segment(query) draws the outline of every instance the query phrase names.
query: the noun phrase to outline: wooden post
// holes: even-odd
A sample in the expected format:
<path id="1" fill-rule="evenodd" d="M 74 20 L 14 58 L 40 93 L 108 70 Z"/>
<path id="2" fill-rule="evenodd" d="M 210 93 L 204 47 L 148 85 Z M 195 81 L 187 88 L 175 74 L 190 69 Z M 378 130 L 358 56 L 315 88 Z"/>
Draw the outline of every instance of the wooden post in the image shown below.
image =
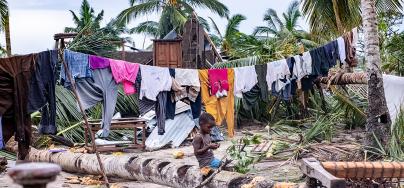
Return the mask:
<path id="1" fill-rule="evenodd" d="M 73 79 L 69 69 L 66 63 L 62 54 L 63 54 L 63 48 L 62 48 L 60 49 L 59 50 L 59 54 L 66 73 L 69 80 L 71 82 L 72 90 L 75 96 L 79 106 L 81 112 L 83 116 L 84 122 L 88 131 L 89 131 L 91 140 L 92 148 L 96 155 L 100 168 L 102 174 L 105 182 L 108 188 L 110 187 L 108 179 L 105 173 L 104 165 L 103 164 L 100 157 L 99 153 L 95 144 L 95 137 L 93 133 L 91 128 L 88 123 L 88 119 L 86 114 L 84 110 L 80 99 L 78 94 L 77 93 L 75 84 L 75 80 Z M 63 39 L 62 42 L 63 44 Z"/>

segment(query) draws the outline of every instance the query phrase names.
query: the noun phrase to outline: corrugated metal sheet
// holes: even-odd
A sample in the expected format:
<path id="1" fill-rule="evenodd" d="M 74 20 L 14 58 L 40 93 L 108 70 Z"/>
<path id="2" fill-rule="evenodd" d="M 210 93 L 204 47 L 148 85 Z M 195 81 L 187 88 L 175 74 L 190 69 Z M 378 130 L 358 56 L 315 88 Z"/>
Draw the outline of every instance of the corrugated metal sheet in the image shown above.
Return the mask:
<path id="1" fill-rule="evenodd" d="M 161 148 L 171 143 L 171 147 L 179 147 L 182 142 L 186 139 L 191 132 L 195 125 L 191 112 L 189 110 L 179 114 L 175 116 L 174 120 L 166 120 L 165 127 L 165 135 L 158 135 L 158 129 L 154 128 L 152 132 L 146 140 L 146 150 L 156 150 Z"/>

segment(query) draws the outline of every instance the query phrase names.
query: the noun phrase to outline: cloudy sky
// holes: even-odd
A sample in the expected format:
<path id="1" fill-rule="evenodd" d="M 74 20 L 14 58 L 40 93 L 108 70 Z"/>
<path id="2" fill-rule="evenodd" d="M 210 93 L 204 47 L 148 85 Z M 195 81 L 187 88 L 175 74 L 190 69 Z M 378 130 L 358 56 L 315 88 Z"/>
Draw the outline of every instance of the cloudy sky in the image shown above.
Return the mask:
<path id="1" fill-rule="evenodd" d="M 53 34 L 63 32 L 65 26 L 74 26 L 70 10 L 78 12 L 82 0 L 9 0 L 12 46 L 13 54 L 23 54 L 35 52 L 53 48 L 54 44 L 53 38 Z M 289 4 L 292 0 L 225 0 L 220 0 L 229 7 L 230 14 L 235 14 L 240 13 L 246 16 L 247 20 L 241 24 L 240 30 L 247 33 L 251 33 L 255 26 L 264 25 L 262 18 L 267 8 L 272 8 L 278 11 L 279 14 L 286 10 Z M 97 13 L 104 9 L 105 12 L 103 25 L 118 15 L 118 13 L 129 6 L 128 0 L 89 0 L 90 4 L 94 8 Z M 227 20 L 212 15 L 209 11 L 203 10 L 196 10 L 199 15 L 206 18 L 210 16 L 218 23 L 219 27 L 223 30 Z M 140 22 L 147 20 L 156 20 L 158 15 L 152 15 L 147 17 L 143 17 L 134 21 L 129 25 L 133 26 Z M 132 37 L 135 42 L 136 47 L 141 48 L 144 37 L 141 35 L 133 35 Z M 302 26 L 305 30 L 307 26 L 304 20 L 300 20 Z M 0 43 L 4 46 L 4 36 L 1 36 Z M 150 39 L 145 40 L 150 42 Z"/>

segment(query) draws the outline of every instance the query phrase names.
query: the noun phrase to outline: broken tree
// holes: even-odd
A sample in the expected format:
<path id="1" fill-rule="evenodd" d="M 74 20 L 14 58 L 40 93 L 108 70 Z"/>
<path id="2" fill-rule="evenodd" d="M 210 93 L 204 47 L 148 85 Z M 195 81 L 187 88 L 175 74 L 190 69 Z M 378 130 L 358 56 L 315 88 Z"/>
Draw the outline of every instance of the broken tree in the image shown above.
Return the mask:
<path id="1" fill-rule="evenodd" d="M 191 165 L 180 162 L 173 162 L 168 160 L 152 158 L 153 157 L 139 157 L 136 155 L 115 156 L 111 155 L 100 155 L 105 167 L 105 172 L 107 176 L 123 178 L 123 179 L 144 181 L 174 187 L 184 188 L 185 187 L 195 187 L 199 185 L 203 182 L 203 178 L 201 174 L 198 166 Z M 46 150 L 37 150 L 32 148 L 30 154 L 29 152 L 28 160 L 35 162 L 49 162 L 59 164 L 63 170 L 68 172 L 98 175 L 100 174 L 100 168 L 98 164 L 96 156 L 93 154 L 71 153 L 72 152 L 51 153 Z M 240 174 L 235 172 L 222 171 L 216 175 L 206 186 L 212 188 L 232 187 L 236 188 L 249 183 L 253 180 L 253 177 Z M 272 187 L 273 183 L 270 181 L 263 181 L 266 185 L 263 187 Z"/>

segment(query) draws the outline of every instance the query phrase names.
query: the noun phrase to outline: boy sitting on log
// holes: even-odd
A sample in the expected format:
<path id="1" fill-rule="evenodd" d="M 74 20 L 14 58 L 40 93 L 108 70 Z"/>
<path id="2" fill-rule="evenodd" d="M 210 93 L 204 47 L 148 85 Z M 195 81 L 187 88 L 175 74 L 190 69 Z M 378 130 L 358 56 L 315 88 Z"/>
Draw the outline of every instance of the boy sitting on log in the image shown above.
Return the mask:
<path id="1" fill-rule="evenodd" d="M 216 143 L 212 143 L 210 135 L 212 127 L 216 126 L 214 117 L 211 114 L 207 113 L 202 113 L 199 119 L 200 131 L 196 136 L 195 136 L 193 141 L 194 153 L 198 161 L 199 165 L 201 168 L 206 167 L 214 168 L 216 169 L 220 167 L 221 162 L 219 159 L 215 158 L 212 150 L 217 149 L 220 145 Z"/>

